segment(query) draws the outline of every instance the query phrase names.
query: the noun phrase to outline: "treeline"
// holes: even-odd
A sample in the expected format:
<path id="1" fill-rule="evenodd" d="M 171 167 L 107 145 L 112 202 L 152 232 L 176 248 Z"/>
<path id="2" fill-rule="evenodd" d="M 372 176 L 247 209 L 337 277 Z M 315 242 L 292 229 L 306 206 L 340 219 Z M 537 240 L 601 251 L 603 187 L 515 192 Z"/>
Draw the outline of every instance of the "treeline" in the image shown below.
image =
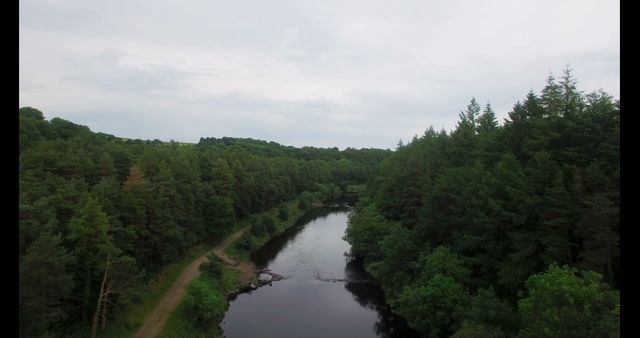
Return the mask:
<path id="1" fill-rule="evenodd" d="M 86 127 L 58 118 L 47 121 L 38 109 L 26 107 L 19 109 L 19 303 L 20 336 L 66 336 L 80 328 L 105 326 L 114 311 L 136 300 L 136 291 L 164 265 L 175 260 L 189 248 L 205 239 L 214 240 L 224 237 L 242 217 L 269 209 L 302 195 L 304 202 L 310 193 L 316 199 L 338 194 L 350 184 L 365 183 L 371 168 L 392 152 L 378 149 L 345 150 L 285 147 L 277 144 L 247 139 L 203 139 L 197 144 L 122 139 L 108 134 L 92 132 Z"/>
<path id="2" fill-rule="evenodd" d="M 576 89 L 576 81 L 567 67 L 559 82 L 551 74 L 541 94 L 529 92 L 523 102 L 516 103 L 503 125 L 499 125 L 489 103 L 483 110 L 474 98 L 460 116 L 457 127 L 449 133 L 431 128 L 405 145 L 400 144 L 396 152 L 381 164 L 380 174 L 372 176 L 367 184 L 367 190 L 350 221 L 346 236 L 354 253 L 364 258 L 367 267 L 382 283 L 388 301 L 396 311 L 407 319 L 410 325 L 428 337 L 614 337 L 619 335 L 620 225 L 620 103 L 601 90 L 586 95 Z"/>

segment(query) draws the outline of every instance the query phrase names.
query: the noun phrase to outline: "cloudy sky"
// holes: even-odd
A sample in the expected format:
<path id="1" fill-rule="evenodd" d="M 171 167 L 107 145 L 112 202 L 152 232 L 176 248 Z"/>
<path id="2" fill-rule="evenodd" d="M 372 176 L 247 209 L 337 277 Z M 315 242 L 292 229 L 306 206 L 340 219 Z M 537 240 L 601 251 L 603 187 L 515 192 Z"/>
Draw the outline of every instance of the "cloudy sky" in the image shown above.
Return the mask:
<path id="1" fill-rule="evenodd" d="M 399 140 L 422 134 L 428 127 L 452 129 L 472 96 L 483 104 L 490 102 L 501 121 L 516 101 L 522 100 L 530 89 L 540 92 L 550 71 L 559 77 L 568 63 L 578 81 L 578 89 L 587 92 L 600 88 L 619 99 L 620 59 L 619 0 L 431 0 L 411 1 L 193 0 L 172 1 L 160 0 L 20 0 L 19 11 L 19 105 L 39 108 L 47 118 L 60 117 L 120 137 L 197 142 L 200 137 L 252 137 L 294 146 L 395 148 Z"/>

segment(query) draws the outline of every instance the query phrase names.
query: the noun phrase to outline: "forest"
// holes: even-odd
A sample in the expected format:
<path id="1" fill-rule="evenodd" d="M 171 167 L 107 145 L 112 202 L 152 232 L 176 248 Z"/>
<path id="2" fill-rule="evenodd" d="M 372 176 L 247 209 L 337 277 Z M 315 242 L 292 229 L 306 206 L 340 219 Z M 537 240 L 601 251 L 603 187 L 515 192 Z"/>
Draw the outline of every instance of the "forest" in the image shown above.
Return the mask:
<path id="1" fill-rule="evenodd" d="M 91 327 L 107 327 L 115 314 L 140 300 L 140 292 L 161 269 L 181 257 L 196 244 L 213 243 L 226 237 L 242 219 L 275 208 L 286 218 L 287 203 L 298 200 L 302 210 L 316 202 L 341 195 L 353 184 L 364 184 L 344 237 L 351 245 L 351 253 L 363 260 L 366 268 L 382 285 L 387 303 L 424 337 L 618 337 L 620 326 L 620 102 L 600 89 L 584 95 L 568 67 L 558 81 L 551 73 L 541 93 L 530 91 L 501 124 L 489 103 L 482 107 L 474 97 L 460 114 L 456 127 L 449 132 L 431 127 L 405 144 L 401 140 L 395 150 L 292 147 L 255 139 L 202 137 L 197 144 L 119 138 L 60 118 L 46 119 L 42 112 L 32 107 L 19 108 L 19 324 L 21 337 L 66 337 Z M 220 276 L 220 267 L 205 265 L 206 273 Z M 274 228 L 274 224 L 261 223 L 262 228 Z M 237 244 L 248 246 L 246 236 Z"/>
<path id="2" fill-rule="evenodd" d="M 551 73 L 541 93 L 529 92 L 522 102 L 516 102 L 503 124 L 499 124 L 490 103 L 483 108 L 474 98 L 460 115 L 456 128 L 449 133 L 431 128 L 406 144 L 400 142 L 395 152 L 383 161 L 379 170 L 370 176 L 364 193 L 351 217 L 345 238 L 352 244 L 352 252 L 363 259 L 367 268 L 382 284 L 387 302 L 417 330 L 428 337 L 620 337 L 620 103 L 601 89 L 585 94 L 577 90 L 577 82 L 568 67 L 558 81 Z"/>
<path id="3" fill-rule="evenodd" d="M 224 238 L 240 219 L 299 198 L 301 203 L 307 204 L 341 194 L 351 184 L 363 184 L 375 166 L 391 154 L 390 150 L 348 148 L 344 150 L 308 147 L 296 148 L 259 140 L 235 138 L 201 138 L 197 144 L 126 139 L 99 132 L 93 132 L 87 127 L 59 118 L 46 119 L 41 111 L 31 107 L 24 107 L 19 109 L 19 330 L 22 337 L 68 337 L 93 325 L 105 328 L 115 313 L 138 301 L 140 292 L 158 270 L 182 256 L 191 247 L 205 241 L 215 241 Z"/>

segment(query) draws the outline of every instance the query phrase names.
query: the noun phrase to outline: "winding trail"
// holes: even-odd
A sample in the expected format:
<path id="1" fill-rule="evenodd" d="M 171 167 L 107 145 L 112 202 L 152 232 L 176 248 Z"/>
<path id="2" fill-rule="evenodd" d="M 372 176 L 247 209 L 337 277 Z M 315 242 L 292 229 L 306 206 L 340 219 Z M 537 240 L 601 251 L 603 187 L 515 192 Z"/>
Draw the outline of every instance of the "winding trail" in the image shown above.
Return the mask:
<path id="1" fill-rule="evenodd" d="M 186 295 L 186 287 L 194 278 L 198 277 L 200 273 L 198 266 L 208 260 L 207 255 L 213 253 L 229 264 L 242 272 L 241 281 L 243 285 L 249 283 L 256 274 L 256 270 L 252 263 L 248 262 L 240 262 L 240 265 L 224 253 L 225 249 L 246 232 L 250 227 L 250 225 L 233 233 L 222 242 L 217 245 L 210 251 L 199 257 L 187 266 L 175 282 L 174 282 L 155 308 L 148 316 L 143 324 L 133 337 L 138 338 L 152 338 L 157 336 L 161 331 L 167 320 Z"/>

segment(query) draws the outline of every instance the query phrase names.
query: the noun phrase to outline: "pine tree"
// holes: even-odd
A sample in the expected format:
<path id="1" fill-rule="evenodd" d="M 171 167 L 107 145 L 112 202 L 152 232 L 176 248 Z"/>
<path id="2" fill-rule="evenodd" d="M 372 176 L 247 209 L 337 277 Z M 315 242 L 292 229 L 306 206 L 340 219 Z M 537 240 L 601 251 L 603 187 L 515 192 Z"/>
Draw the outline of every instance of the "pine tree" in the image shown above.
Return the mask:
<path id="1" fill-rule="evenodd" d="M 577 80 L 573 76 L 571 72 L 572 68 L 568 64 L 563 72 L 563 76 L 559 84 L 561 89 L 562 97 L 562 105 L 563 103 L 562 115 L 571 118 L 575 117 L 576 115 L 580 113 L 583 107 L 583 103 L 582 94 L 578 92 L 576 88 Z"/>
<path id="2" fill-rule="evenodd" d="M 62 307 L 73 289 L 73 281 L 70 269 L 76 258 L 63 247 L 60 235 L 53 235 L 48 232 L 43 232 L 29 247 L 19 260 L 19 313 L 20 337 L 46 336 L 49 328 L 67 317 L 66 310 Z"/>
<path id="3" fill-rule="evenodd" d="M 87 195 L 69 223 L 69 233 L 68 238 L 74 245 L 74 252 L 78 258 L 78 262 L 80 266 L 81 275 L 83 275 L 83 290 L 80 298 L 82 306 L 82 316 L 83 322 L 87 321 L 92 304 L 95 299 L 94 294 L 94 286 L 93 281 L 98 274 L 102 263 L 107 257 L 117 251 L 112 242 L 112 236 L 109 232 L 108 216 L 102 210 L 98 202 L 94 197 Z"/>
<path id="4" fill-rule="evenodd" d="M 571 237 L 576 219 L 577 212 L 573 198 L 567 191 L 565 187 L 562 172 L 558 172 L 552 183 L 552 186 L 546 191 L 544 207 L 541 216 L 540 240 L 543 250 L 541 257 L 546 266 L 552 263 L 564 264 L 576 262 L 573 254 Z"/>
<path id="5" fill-rule="evenodd" d="M 554 76 L 551 72 L 547 79 L 547 83 L 542 92 L 541 100 L 542 104 L 546 111 L 549 116 L 562 116 L 564 106 L 562 90 L 561 86 L 557 84 Z"/>
<path id="6" fill-rule="evenodd" d="M 579 257 L 580 261 L 579 266 L 596 271 L 606 276 L 610 284 L 614 285 L 614 261 L 619 258 L 619 234 L 614 230 L 619 227 L 619 209 L 608 196 L 602 193 L 596 193 L 585 199 L 581 218 L 577 224 L 576 233 L 582 241 L 582 246 Z"/>

